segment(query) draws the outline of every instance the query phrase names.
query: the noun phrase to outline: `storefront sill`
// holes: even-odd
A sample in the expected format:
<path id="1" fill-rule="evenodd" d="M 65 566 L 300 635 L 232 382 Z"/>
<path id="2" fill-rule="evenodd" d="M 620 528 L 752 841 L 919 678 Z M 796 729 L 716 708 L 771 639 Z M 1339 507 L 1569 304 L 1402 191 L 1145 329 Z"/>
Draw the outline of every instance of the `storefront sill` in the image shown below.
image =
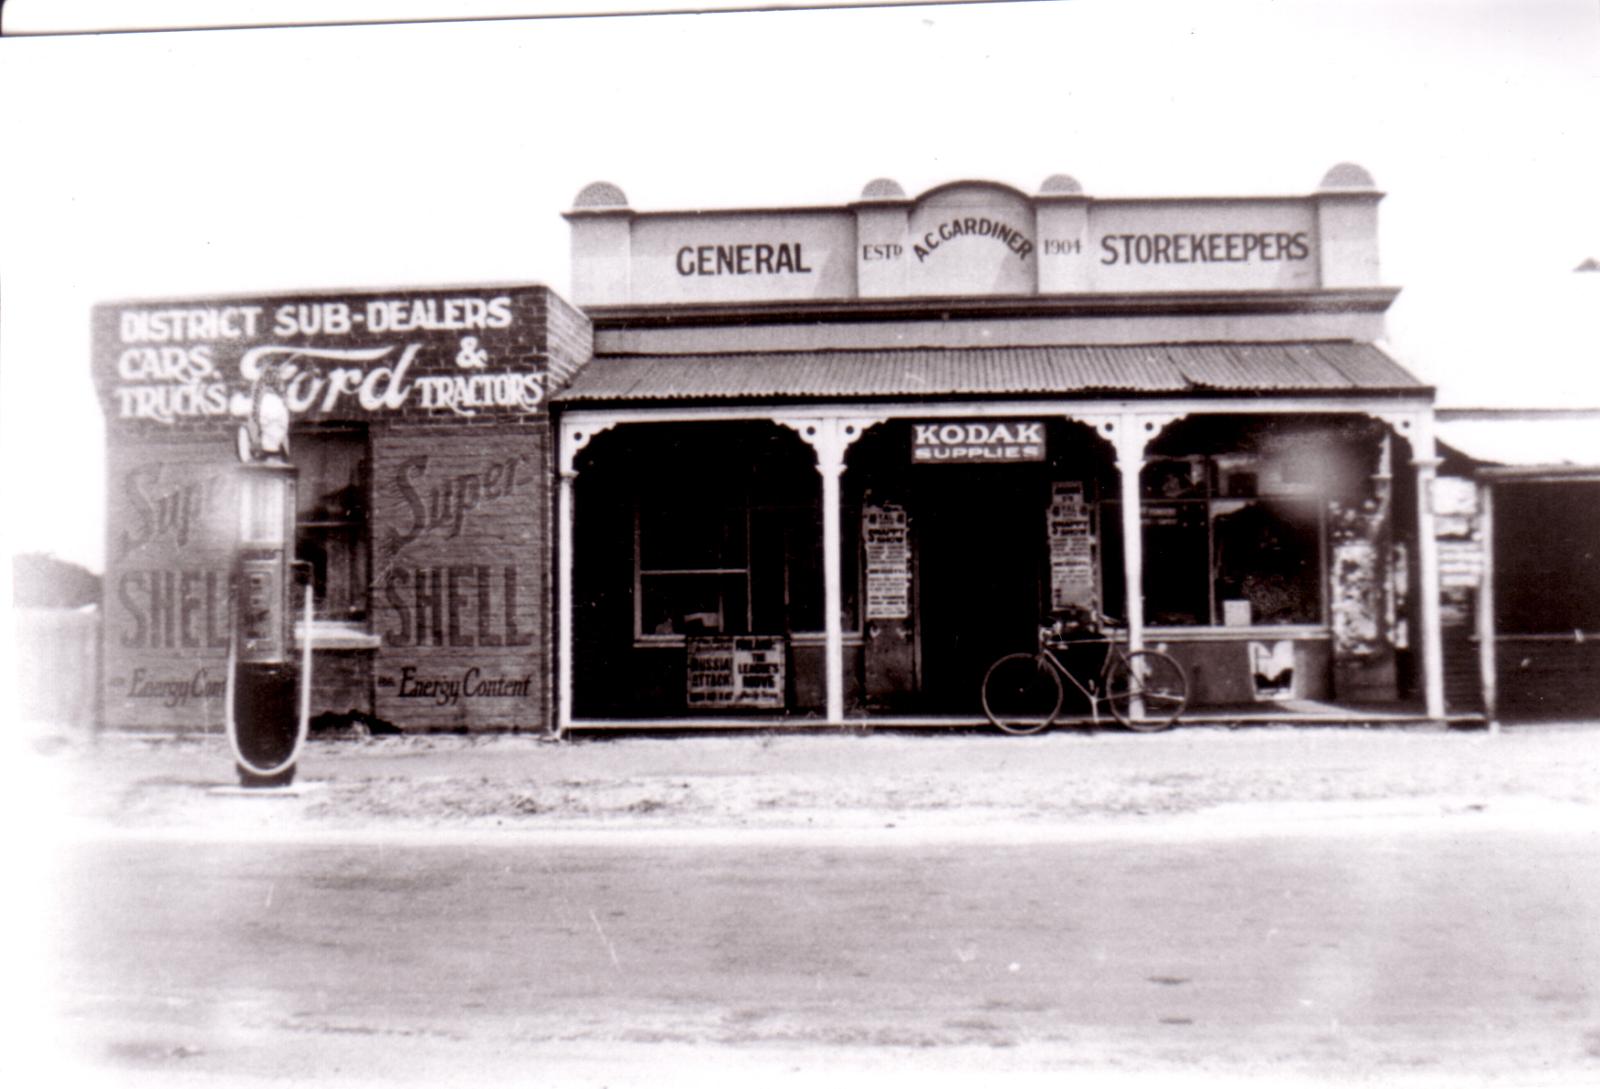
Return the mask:
<path id="1" fill-rule="evenodd" d="M 1243 640 L 1256 641 L 1299 640 L 1329 640 L 1332 632 L 1326 627 L 1301 625 L 1281 626 L 1219 627 L 1146 627 L 1144 634 L 1146 644 L 1157 642 L 1223 642 Z"/>
<path id="2" fill-rule="evenodd" d="M 744 718 L 668 717 L 628 719 L 589 719 L 573 721 L 565 729 L 569 732 L 768 730 L 793 732 L 893 730 L 972 729 L 990 730 L 1001 736 L 984 717 L 972 715 L 855 716 L 838 723 L 804 717 Z M 1296 705 L 1262 703 L 1258 708 L 1246 707 L 1203 708 L 1186 711 L 1173 728 L 1291 725 L 1319 726 L 1369 726 L 1482 725 L 1483 715 L 1477 712 L 1450 713 L 1442 723 L 1419 710 L 1358 708 L 1298 700 Z M 1096 721 L 1086 715 L 1058 720 L 1051 729 L 1056 732 L 1086 728 L 1121 729 L 1109 716 Z"/>
<path id="3" fill-rule="evenodd" d="M 313 651 L 363 651 L 376 650 L 381 647 L 381 637 L 348 624 L 336 622 L 314 621 L 311 630 Z M 297 651 L 304 646 L 305 624 L 296 623 L 294 633 L 294 645 Z"/>
<path id="4" fill-rule="evenodd" d="M 657 636 L 634 639 L 633 650 L 682 650 L 686 648 L 688 636 Z M 826 646 L 826 636 L 822 633 L 807 633 L 788 635 L 791 647 L 821 648 Z M 846 632 L 843 637 L 843 647 L 860 647 L 865 640 L 860 632 Z M 759 637 L 766 637 L 761 633 L 751 633 Z"/>
<path id="5" fill-rule="evenodd" d="M 729 716 L 725 717 L 663 717 L 628 719 L 585 719 L 572 721 L 566 728 L 567 732 L 580 731 L 666 730 L 670 731 L 763 730 L 833 730 L 854 728 L 865 724 L 863 720 L 849 720 L 844 723 L 829 723 L 820 717 L 780 716 L 758 718 Z"/>

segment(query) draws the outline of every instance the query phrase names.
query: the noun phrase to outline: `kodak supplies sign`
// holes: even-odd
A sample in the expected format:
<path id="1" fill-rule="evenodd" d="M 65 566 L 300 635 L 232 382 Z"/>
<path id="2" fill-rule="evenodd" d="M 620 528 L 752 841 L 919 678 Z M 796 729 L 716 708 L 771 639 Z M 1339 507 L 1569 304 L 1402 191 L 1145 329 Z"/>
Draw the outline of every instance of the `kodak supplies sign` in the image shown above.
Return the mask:
<path id="1" fill-rule="evenodd" d="M 1044 424 L 1038 421 L 946 422 L 916 423 L 912 425 L 912 461 L 917 464 L 958 464 L 1040 462 L 1045 456 Z"/>
<path id="2" fill-rule="evenodd" d="M 526 416 L 543 409 L 546 365 L 540 348 L 544 288 L 526 287 L 105 304 L 94 310 L 94 376 L 108 420 L 123 428 L 164 431 L 246 417 L 258 381 L 277 389 L 296 420 L 364 420 L 398 413 L 444 419 Z"/>

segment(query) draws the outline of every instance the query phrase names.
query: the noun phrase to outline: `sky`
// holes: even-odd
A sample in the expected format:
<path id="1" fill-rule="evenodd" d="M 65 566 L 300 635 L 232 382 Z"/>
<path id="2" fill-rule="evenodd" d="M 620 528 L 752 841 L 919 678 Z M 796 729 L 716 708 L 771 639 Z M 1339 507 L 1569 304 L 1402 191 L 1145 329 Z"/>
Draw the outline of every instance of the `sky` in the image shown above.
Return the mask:
<path id="1" fill-rule="evenodd" d="M 1600 247 L 1600 4 L 1592 0 L 1222 0 L 1206 3 L 1075 0 L 1071 2 L 0 38 L 0 416 L 0 492 L 8 551 L 44 551 L 101 570 L 104 532 L 104 428 L 89 376 L 88 310 L 96 301 L 308 289 L 538 281 L 567 293 L 570 242 L 562 213 L 590 180 L 620 184 L 637 210 L 845 203 L 874 177 L 894 177 L 909 194 L 958 178 L 991 178 L 1032 193 L 1049 174 L 1070 173 L 1094 196 L 1273 195 L 1311 192 L 1335 162 L 1361 163 L 1387 194 L 1379 213 L 1384 282 L 1402 288 L 1387 325 L 1392 353 L 1439 389 L 1440 405 L 1600 406 L 1600 274 L 1571 271 Z M 17 0 L 5 10 L 8 33 L 28 9 Z"/>

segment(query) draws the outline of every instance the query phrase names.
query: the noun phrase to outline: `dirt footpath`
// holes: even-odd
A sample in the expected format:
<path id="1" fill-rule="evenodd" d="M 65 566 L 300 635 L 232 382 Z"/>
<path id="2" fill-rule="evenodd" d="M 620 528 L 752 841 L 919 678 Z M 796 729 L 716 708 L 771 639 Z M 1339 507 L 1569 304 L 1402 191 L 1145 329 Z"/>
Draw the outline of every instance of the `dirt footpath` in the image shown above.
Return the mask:
<path id="1" fill-rule="evenodd" d="M 1258 812 L 1262 818 L 1355 805 L 1380 810 L 1460 812 L 1538 801 L 1590 806 L 1600 802 L 1600 725 L 1585 723 L 1510 728 L 1499 734 L 1434 728 L 1188 727 L 1157 735 L 1070 731 L 1022 738 L 986 733 L 796 733 L 582 738 L 550 743 L 531 736 L 419 736 L 310 742 L 300 761 L 297 787 L 288 799 L 232 798 L 217 789 L 234 785 L 231 757 L 221 736 L 158 740 L 115 735 L 47 740 L 24 765 L 26 790 L 63 818 L 128 829 L 188 828 L 443 829 L 709 829 L 825 827 L 1086 826 L 1221 812 Z"/>

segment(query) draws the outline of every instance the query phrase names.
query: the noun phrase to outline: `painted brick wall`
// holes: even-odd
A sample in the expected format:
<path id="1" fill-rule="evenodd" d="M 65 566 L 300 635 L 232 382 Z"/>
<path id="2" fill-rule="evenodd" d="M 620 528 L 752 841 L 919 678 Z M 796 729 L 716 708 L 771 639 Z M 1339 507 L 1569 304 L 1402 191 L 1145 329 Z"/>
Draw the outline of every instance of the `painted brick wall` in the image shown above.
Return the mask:
<path id="1" fill-rule="evenodd" d="M 231 441 L 213 433 L 190 441 L 108 442 L 108 505 L 103 644 L 103 706 L 106 725 L 128 728 L 189 730 L 222 727 L 229 625 L 228 596 L 237 513 Z"/>
<path id="2" fill-rule="evenodd" d="M 238 425 L 251 388 L 251 357 L 287 368 L 287 396 L 295 423 L 362 424 L 370 438 L 371 631 L 382 639 L 377 652 L 333 651 L 318 657 L 312 712 L 366 710 L 413 729 L 545 728 L 551 717 L 551 461 L 545 398 L 592 356 L 589 319 L 540 285 L 524 285 L 109 303 L 95 309 L 93 372 L 107 420 L 109 483 L 103 698 L 107 725 L 143 729 L 221 729 L 228 636 L 228 589 L 237 506 L 231 483 Z"/>
<path id="3" fill-rule="evenodd" d="M 586 315 L 552 293 L 547 293 L 541 297 L 544 311 L 549 391 L 553 393 L 566 385 L 578 369 L 593 356 L 593 335 L 592 324 Z"/>
<path id="4" fill-rule="evenodd" d="M 551 593 L 549 426 L 543 418 L 515 425 L 387 428 L 373 436 L 373 629 L 383 641 L 376 661 L 375 714 L 407 729 L 543 729 L 549 721 Z"/>

